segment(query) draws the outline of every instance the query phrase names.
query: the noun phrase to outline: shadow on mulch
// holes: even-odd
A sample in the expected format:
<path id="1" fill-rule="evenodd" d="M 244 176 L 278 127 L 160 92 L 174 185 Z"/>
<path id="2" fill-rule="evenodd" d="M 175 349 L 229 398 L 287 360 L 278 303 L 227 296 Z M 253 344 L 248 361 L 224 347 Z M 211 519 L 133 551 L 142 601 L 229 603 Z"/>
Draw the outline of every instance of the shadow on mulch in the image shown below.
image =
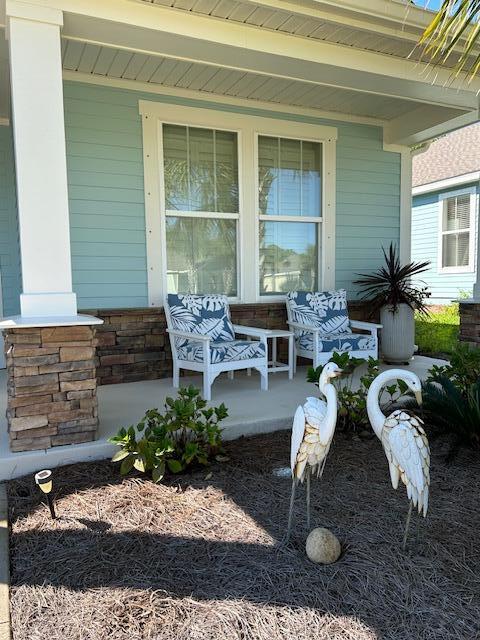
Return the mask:
<path id="1" fill-rule="evenodd" d="M 433 449 L 431 510 L 428 519 L 414 524 L 408 550 L 403 554 L 400 545 L 407 502 L 403 489 L 393 492 L 384 455 L 378 442 L 353 440 L 337 435 L 322 481 L 313 485 L 313 523 L 330 528 L 342 542 L 344 554 L 336 564 L 323 568 L 310 563 L 304 554 L 305 529 L 303 491 L 296 502 L 296 528 L 292 546 L 282 547 L 291 481 L 273 476 L 272 469 L 285 464 L 289 445 L 288 431 L 227 443 L 230 463 L 212 466 L 212 477 L 206 480 L 206 470 L 170 478 L 167 484 L 156 485 L 141 477 L 119 478 L 118 469 L 107 462 L 67 466 L 54 472 L 59 520 L 51 522 L 30 477 L 9 483 L 12 530 L 12 602 L 14 639 L 122 640 L 146 638 L 267 640 L 272 638 L 363 639 L 384 638 L 394 640 L 479 638 L 480 574 L 477 557 L 479 519 L 480 465 L 478 458 L 463 452 L 447 467 L 441 442 Z"/>

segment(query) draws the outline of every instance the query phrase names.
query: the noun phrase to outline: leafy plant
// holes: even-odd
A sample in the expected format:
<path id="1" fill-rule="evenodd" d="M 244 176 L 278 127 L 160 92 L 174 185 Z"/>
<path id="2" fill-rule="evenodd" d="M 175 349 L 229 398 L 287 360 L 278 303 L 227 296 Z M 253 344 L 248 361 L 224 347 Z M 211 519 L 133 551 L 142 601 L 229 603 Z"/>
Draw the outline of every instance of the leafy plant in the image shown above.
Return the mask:
<path id="1" fill-rule="evenodd" d="M 460 342 L 456 351 L 452 353 L 450 363 L 441 366 L 435 365 L 429 370 L 429 374 L 423 388 L 423 405 L 425 418 L 430 431 L 434 434 L 450 434 L 454 438 L 450 452 L 449 457 L 453 456 L 461 445 L 476 449 L 480 448 L 480 349 L 472 348 Z"/>
<path id="2" fill-rule="evenodd" d="M 168 397 L 165 403 L 165 411 L 162 415 L 157 409 L 150 409 L 136 426 L 131 425 L 128 429 L 122 428 L 110 441 L 121 448 L 113 457 L 112 461 L 121 462 L 120 473 L 127 474 L 134 468 L 141 472 L 151 472 L 153 481 L 159 482 L 164 476 L 167 469 L 172 473 L 178 473 L 196 464 L 208 465 L 210 460 L 221 452 L 221 430 L 218 424 L 229 415 L 224 403 L 217 407 L 206 408 L 207 402 L 201 398 L 199 390 L 192 386 L 181 388 L 176 399 Z"/>
<path id="3" fill-rule="evenodd" d="M 458 388 L 461 393 L 466 394 L 472 385 L 478 382 L 480 378 L 480 349 L 476 348 L 472 348 L 467 344 L 463 343 L 459 343 L 456 350 L 451 355 L 450 362 L 445 365 L 434 365 L 429 371 L 427 382 L 439 382 L 444 378 L 449 379 Z"/>
<path id="4" fill-rule="evenodd" d="M 428 309 L 425 302 L 430 295 L 427 287 L 412 282 L 412 278 L 426 271 L 430 265 L 430 261 L 418 262 L 412 262 L 402 265 L 395 245 L 391 242 L 388 253 L 382 248 L 385 261 L 385 265 L 372 274 L 357 274 L 362 277 L 353 282 L 360 286 L 360 291 L 363 295 L 362 299 L 370 302 L 373 313 L 383 306 L 389 306 L 396 312 L 400 304 L 407 304 L 412 310 L 418 310 L 421 314 L 428 315 Z"/>
<path id="5" fill-rule="evenodd" d="M 340 353 L 334 352 L 329 362 L 334 362 L 343 372 L 342 376 L 333 379 L 332 383 L 336 386 L 339 410 L 338 415 L 338 425 L 340 430 L 358 432 L 370 427 L 366 406 L 368 390 L 379 371 L 379 362 L 371 357 L 367 360 L 350 357 L 348 352 Z M 406 384 L 401 380 L 397 380 L 397 382 L 384 387 L 382 410 L 386 413 L 392 410 L 394 405 L 407 390 Z M 320 366 L 316 368 L 310 367 L 307 372 L 307 381 L 317 384 L 324 366 Z M 367 367 L 366 372 L 360 376 L 358 385 L 354 385 L 354 373 L 357 368 L 366 363 Z"/>

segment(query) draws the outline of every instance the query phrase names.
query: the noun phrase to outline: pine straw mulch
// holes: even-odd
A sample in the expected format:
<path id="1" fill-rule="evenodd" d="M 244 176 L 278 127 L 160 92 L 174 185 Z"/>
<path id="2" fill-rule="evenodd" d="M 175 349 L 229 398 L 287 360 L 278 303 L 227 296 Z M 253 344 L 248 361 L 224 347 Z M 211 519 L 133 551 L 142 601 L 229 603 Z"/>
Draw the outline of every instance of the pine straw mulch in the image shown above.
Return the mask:
<path id="1" fill-rule="evenodd" d="M 479 533 L 480 460 L 465 451 L 445 465 L 445 443 L 433 442 L 431 509 L 427 522 L 413 523 L 409 547 L 405 554 L 400 547 L 407 502 L 404 491 L 392 491 L 385 459 L 378 440 L 349 439 L 338 433 L 327 464 L 323 481 L 313 483 L 313 523 L 330 528 L 342 541 L 343 555 L 336 564 L 322 568 L 309 562 L 304 553 L 305 542 L 303 489 L 298 492 L 295 533 L 290 548 L 278 545 L 284 534 L 291 481 L 272 476 L 272 469 L 287 463 L 290 434 L 283 432 L 228 443 L 230 462 L 214 465 L 210 479 L 205 470 L 170 479 L 166 484 L 156 485 L 140 476 L 120 480 L 117 469 L 108 462 L 72 465 L 54 471 L 59 519 L 53 523 L 30 478 L 9 482 L 12 582 L 11 599 L 14 640 L 232 640 L 314 639 L 319 640 L 371 640 L 375 638 L 402 640 L 471 639 L 480 637 L 480 600 Z"/>

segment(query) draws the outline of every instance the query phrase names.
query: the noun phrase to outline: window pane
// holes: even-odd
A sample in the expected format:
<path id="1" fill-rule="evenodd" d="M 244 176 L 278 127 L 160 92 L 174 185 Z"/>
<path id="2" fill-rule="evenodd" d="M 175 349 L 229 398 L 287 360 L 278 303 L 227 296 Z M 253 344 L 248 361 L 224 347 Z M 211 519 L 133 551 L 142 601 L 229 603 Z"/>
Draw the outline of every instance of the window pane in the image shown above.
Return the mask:
<path id="1" fill-rule="evenodd" d="M 443 237 L 443 267 L 460 267 L 469 265 L 469 232 L 464 232 L 460 233 L 445 234 Z"/>
<path id="2" fill-rule="evenodd" d="M 237 133 L 165 124 L 163 130 L 165 205 L 166 210 L 221 212 L 238 213 L 238 178 Z"/>
<path id="3" fill-rule="evenodd" d="M 264 136 L 260 136 L 258 141 L 259 181 L 259 215 L 312 216 L 321 216 L 321 170 L 322 156 L 320 143 Z"/>
<path id="4" fill-rule="evenodd" d="M 448 198 L 446 204 L 446 219 L 444 222 L 444 231 L 468 229 L 470 225 L 470 194 Z"/>
<path id="5" fill-rule="evenodd" d="M 172 292 L 205 294 L 216 293 L 237 296 L 237 255 L 236 245 L 237 241 L 236 220 L 223 220 L 203 218 L 192 218 L 168 216 L 166 220 L 167 264 L 168 291 Z"/>
<path id="6" fill-rule="evenodd" d="M 260 222 L 260 294 L 265 295 L 271 295 L 283 293 L 296 289 L 307 290 L 316 290 L 318 280 L 318 246 L 317 235 L 318 225 L 314 223 L 274 222 Z"/>

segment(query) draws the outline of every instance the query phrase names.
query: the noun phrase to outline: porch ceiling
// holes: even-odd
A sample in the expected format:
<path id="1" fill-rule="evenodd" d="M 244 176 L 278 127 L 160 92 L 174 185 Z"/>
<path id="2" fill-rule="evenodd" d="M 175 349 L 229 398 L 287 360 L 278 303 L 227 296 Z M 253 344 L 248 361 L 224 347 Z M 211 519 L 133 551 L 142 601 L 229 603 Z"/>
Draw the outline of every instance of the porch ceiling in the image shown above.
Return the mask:
<path id="1" fill-rule="evenodd" d="M 412 110 L 411 101 L 390 98 L 379 95 L 365 93 L 254 73 L 166 57 L 151 55 L 77 41 L 63 39 L 62 44 L 62 57 L 64 70 L 119 79 L 124 79 L 169 87 L 199 91 L 205 93 L 308 108 L 315 108 L 340 114 L 346 114 L 381 120 L 390 120 Z"/>

